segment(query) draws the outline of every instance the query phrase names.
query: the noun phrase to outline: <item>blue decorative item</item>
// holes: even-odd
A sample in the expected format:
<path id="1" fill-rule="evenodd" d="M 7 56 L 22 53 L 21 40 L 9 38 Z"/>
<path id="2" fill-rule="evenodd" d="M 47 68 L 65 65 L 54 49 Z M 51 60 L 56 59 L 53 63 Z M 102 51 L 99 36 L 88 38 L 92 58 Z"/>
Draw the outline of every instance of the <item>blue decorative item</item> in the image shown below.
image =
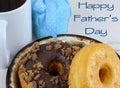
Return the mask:
<path id="1" fill-rule="evenodd" d="M 33 20 L 32 18 L 33 22 L 33 30 L 34 34 L 38 37 L 36 38 L 41 38 L 49 36 L 54 36 L 52 37 L 56 38 L 58 34 L 66 34 L 68 29 L 68 25 L 71 13 L 70 5 L 69 4 L 68 0 L 33 0 L 32 3 L 32 10 Z"/>

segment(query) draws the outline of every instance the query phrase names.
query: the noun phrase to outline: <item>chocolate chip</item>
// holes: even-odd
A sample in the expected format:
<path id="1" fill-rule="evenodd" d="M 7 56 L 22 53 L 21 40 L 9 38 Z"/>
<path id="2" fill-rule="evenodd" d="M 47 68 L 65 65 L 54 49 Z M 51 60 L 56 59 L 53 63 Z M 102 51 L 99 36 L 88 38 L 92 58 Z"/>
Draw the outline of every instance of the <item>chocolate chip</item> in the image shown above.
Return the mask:
<path id="1" fill-rule="evenodd" d="M 33 81 L 28 84 L 28 88 L 37 88 L 37 83 L 34 81 Z"/>
<path id="2" fill-rule="evenodd" d="M 76 51 L 74 51 L 73 50 L 72 55 L 74 55 L 78 52 Z"/>
<path id="3" fill-rule="evenodd" d="M 34 74 L 33 70 L 29 70 L 27 71 L 32 78 L 34 75 Z"/>
<path id="4" fill-rule="evenodd" d="M 51 84 L 58 84 L 59 80 L 58 81 L 58 76 L 55 76 L 51 78 L 50 81 L 51 82 L 53 83 Z"/>
<path id="5" fill-rule="evenodd" d="M 29 70 L 29 71 L 22 73 L 21 73 L 23 76 L 24 80 L 28 83 L 32 81 L 34 74 L 34 73 Z"/>
<path id="6" fill-rule="evenodd" d="M 64 57 L 65 52 L 66 51 L 62 48 L 61 51 L 61 53 Z"/>
<path id="7" fill-rule="evenodd" d="M 36 60 L 38 57 L 36 53 L 35 53 L 31 54 L 31 56 L 32 60 Z"/>
<path id="8" fill-rule="evenodd" d="M 39 85 L 43 87 L 45 87 L 45 83 L 43 79 L 39 81 Z"/>
<path id="9" fill-rule="evenodd" d="M 28 73 L 26 71 L 24 74 L 23 72 L 23 77 L 26 82 L 28 82 Z"/>
<path id="10" fill-rule="evenodd" d="M 48 51 L 52 50 L 52 45 L 48 45 L 47 47 L 46 45 L 46 50 Z"/>
<path id="11" fill-rule="evenodd" d="M 77 51 L 81 48 L 78 46 L 72 46 L 72 48 L 76 51 Z"/>
<path id="12" fill-rule="evenodd" d="M 31 59 L 31 54 L 29 53 L 27 53 L 26 58 Z"/>
<path id="13" fill-rule="evenodd" d="M 71 59 L 69 58 L 68 56 L 66 59 L 67 61 Z"/>
<path id="14" fill-rule="evenodd" d="M 41 62 L 38 62 L 37 64 L 37 68 L 43 68 L 43 66 Z"/>
<path id="15" fill-rule="evenodd" d="M 31 80 L 32 82 L 32 76 L 30 74 L 27 78 L 27 82 L 28 84 Z"/>
<path id="16" fill-rule="evenodd" d="M 40 78 L 41 74 L 37 74 L 34 78 L 34 80 L 38 80 Z"/>
<path id="17" fill-rule="evenodd" d="M 22 63 L 19 68 L 19 70 L 18 74 L 20 74 L 26 72 L 26 69 L 24 65 Z"/>
<path id="18" fill-rule="evenodd" d="M 65 56 L 70 56 L 72 52 L 72 49 L 71 48 L 67 48 L 65 51 Z"/>
<path id="19" fill-rule="evenodd" d="M 62 48 L 62 45 L 61 44 L 57 44 L 57 42 L 54 46 L 55 51 L 56 50 Z"/>
<path id="20" fill-rule="evenodd" d="M 59 78 L 55 79 L 55 84 L 58 84 L 59 80 L 57 79 Z"/>
<path id="21" fill-rule="evenodd" d="M 26 56 L 23 56 L 20 62 L 21 64 L 25 64 L 28 59 Z"/>
<path id="22" fill-rule="evenodd" d="M 36 69 L 40 70 L 44 67 L 43 66 L 41 62 L 39 62 L 35 64 L 34 63 L 33 68 L 38 68 Z"/>

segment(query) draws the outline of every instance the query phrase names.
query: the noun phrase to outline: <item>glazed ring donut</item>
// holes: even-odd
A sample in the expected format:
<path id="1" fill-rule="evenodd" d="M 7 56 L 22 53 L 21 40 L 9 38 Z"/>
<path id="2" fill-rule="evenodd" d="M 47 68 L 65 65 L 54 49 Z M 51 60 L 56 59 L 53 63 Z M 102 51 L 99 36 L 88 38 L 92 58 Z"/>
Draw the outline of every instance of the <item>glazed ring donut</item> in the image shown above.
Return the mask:
<path id="1" fill-rule="evenodd" d="M 88 46 L 83 47 L 75 56 L 70 67 L 69 82 L 69 88 L 120 88 L 120 62 L 119 58 L 116 54 L 114 50 L 109 46 L 106 44 L 99 43 L 95 43 Z"/>

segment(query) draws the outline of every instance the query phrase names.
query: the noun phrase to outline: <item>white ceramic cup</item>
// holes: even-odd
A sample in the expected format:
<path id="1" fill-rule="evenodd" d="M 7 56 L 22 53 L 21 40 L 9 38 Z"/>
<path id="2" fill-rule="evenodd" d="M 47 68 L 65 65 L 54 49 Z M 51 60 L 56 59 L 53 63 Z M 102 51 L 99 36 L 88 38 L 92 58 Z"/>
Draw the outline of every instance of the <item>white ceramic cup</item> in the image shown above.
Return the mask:
<path id="1" fill-rule="evenodd" d="M 32 34 L 31 19 L 31 2 L 30 0 L 26 0 L 21 6 L 13 10 L 5 12 L 0 12 L 0 69 L 5 68 L 8 66 L 12 59 L 19 50 L 24 46 L 30 42 L 31 42 L 32 38 Z"/>

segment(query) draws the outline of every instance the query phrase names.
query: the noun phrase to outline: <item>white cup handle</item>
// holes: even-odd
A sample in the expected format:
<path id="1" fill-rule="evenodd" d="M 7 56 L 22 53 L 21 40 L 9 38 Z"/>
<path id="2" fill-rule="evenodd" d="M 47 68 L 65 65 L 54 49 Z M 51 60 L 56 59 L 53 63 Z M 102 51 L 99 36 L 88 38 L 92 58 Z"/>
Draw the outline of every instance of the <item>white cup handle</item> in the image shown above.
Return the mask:
<path id="1" fill-rule="evenodd" d="M 0 68 L 4 68 L 3 69 L 5 68 L 9 65 L 10 53 L 7 48 L 7 43 L 6 36 L 7 22 L 6 20 L 0 20 Z"/>

